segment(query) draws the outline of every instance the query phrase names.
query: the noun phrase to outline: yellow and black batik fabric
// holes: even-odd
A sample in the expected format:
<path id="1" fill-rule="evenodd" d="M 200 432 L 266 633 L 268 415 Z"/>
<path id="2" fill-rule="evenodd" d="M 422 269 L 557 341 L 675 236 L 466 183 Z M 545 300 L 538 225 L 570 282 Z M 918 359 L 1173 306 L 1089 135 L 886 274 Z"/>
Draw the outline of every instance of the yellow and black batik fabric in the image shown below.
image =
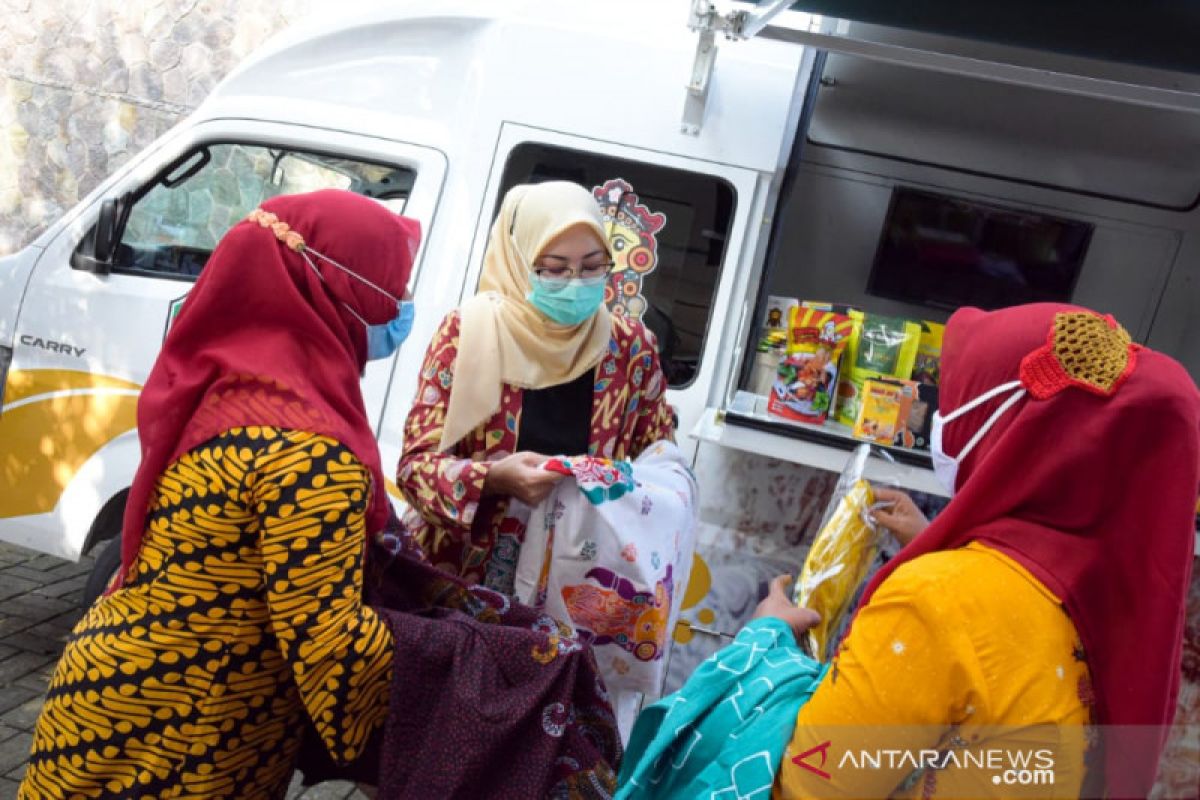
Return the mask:
<path id="1" fill-rule="evenodd" d="M 383 621 L 360 601 L 369 471 L 340 443 L 316 434 L 262 427 L 233 429 L 184 455 L 160 476 L 139 555 L 126 586 L 97 602 L 76 627 L 55 672 L 35 734 L 31 757 L 19 798 L 283 798 L 287 791 L 307 714 L 335 761 L 354 761 L 387 712 L 393 638 Z"/>

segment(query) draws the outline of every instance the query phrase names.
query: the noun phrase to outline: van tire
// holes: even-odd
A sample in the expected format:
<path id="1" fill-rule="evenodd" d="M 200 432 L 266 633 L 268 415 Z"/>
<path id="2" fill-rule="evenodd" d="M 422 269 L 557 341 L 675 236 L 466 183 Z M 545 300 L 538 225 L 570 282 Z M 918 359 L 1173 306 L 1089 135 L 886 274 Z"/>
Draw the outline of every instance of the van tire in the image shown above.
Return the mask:
<path id="1" fill-rule="evenodd" d="M 120 536 L 118 535 L 99 545 L 100 549 L 82 593 L 82 607 L 86 610 L 96 601 L 105 590 L 119 569 L 121 561 L 121 551 Z"/>

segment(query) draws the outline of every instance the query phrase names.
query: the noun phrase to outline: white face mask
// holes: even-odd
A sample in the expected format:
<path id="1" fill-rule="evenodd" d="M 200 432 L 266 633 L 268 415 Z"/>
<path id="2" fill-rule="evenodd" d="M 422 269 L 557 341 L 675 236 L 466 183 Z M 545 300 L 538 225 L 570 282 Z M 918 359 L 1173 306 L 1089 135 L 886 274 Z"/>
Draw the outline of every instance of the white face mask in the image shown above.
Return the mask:
<path id="1" fill-rule="evenodd" d="M 962 462 L 1001 416 L 1025 396 L 1026 392 L 1019 381 L 1013 381 L 996 387 L 962 406 L 944 417 L 939 412 L 935 412 L 932 419 L 930 437 L 930 450 L 935 476 L 951 495 L 955 493 L 959 466 Z M 946 454 L 942 445 L 943 426 L 982 404 L 1008 391 L 1013 393 L 991 416 L 969 441 L 956 458 Z"/>

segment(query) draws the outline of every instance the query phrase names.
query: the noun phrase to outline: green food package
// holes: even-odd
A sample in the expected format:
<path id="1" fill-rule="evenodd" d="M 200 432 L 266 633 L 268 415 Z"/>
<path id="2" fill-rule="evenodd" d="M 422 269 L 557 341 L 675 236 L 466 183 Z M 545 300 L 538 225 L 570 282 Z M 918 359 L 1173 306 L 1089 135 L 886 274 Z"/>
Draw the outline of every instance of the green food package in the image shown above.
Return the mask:
<path id="1" fill-rule="evenodd" d="M 911 320 L 850 311 L 853 326 L 844 360 L 845 367 L 839 379 L 835 418 L 842 423 L 853 427 L 858 417 L 865 380 L 881 378 L 886 379 L 910 380 L 916 359 L 922 332 L 921 324 Z"/>

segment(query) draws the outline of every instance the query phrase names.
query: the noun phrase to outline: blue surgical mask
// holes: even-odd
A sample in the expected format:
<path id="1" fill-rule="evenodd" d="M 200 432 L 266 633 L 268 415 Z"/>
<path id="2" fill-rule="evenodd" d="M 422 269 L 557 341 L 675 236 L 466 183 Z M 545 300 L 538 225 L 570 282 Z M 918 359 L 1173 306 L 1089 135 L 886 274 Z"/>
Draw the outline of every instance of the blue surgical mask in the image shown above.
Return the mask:
<path id="1" fill-rule="evenodd" d="M 387 323 L 371 325 L 356 311 L 343 301 L 342 306 L 365 326 L 367 339 L 367 360 L 385 359 L 391 356 L 410 333 L 415 315 L 415 308 L 412 301 L 399 300 L 378 285 L 332 259 L 310 248 L 306 248 L 300 252 L 320 280 L 324 283 L 324 278 L 310 256 L 310 254 L 330 264 L 397 303 L 398 311 L 397 316 Z"/>
<path id="2" fill-rule="evenodd" d="M 391 357 L 411 332 L 415 316 L 415 307 L 413 301 L 401 301 L 398 305 L 398 315 L 388 323 L 367 326 L 367 360 L 385 359 Z"/>
<path id="3" fill-rule="evenodd" d="M 580 324 L 595 314 L 603 304 L 606 279 L 602 277 L 586 279 L 572 279 L 565 281 L 545 280 L 534 274 L 531 278 L 532 290 L 527 296 L 528 301 L 540 311 L 552 320 L 562 325 L 573 326 Z"/>

